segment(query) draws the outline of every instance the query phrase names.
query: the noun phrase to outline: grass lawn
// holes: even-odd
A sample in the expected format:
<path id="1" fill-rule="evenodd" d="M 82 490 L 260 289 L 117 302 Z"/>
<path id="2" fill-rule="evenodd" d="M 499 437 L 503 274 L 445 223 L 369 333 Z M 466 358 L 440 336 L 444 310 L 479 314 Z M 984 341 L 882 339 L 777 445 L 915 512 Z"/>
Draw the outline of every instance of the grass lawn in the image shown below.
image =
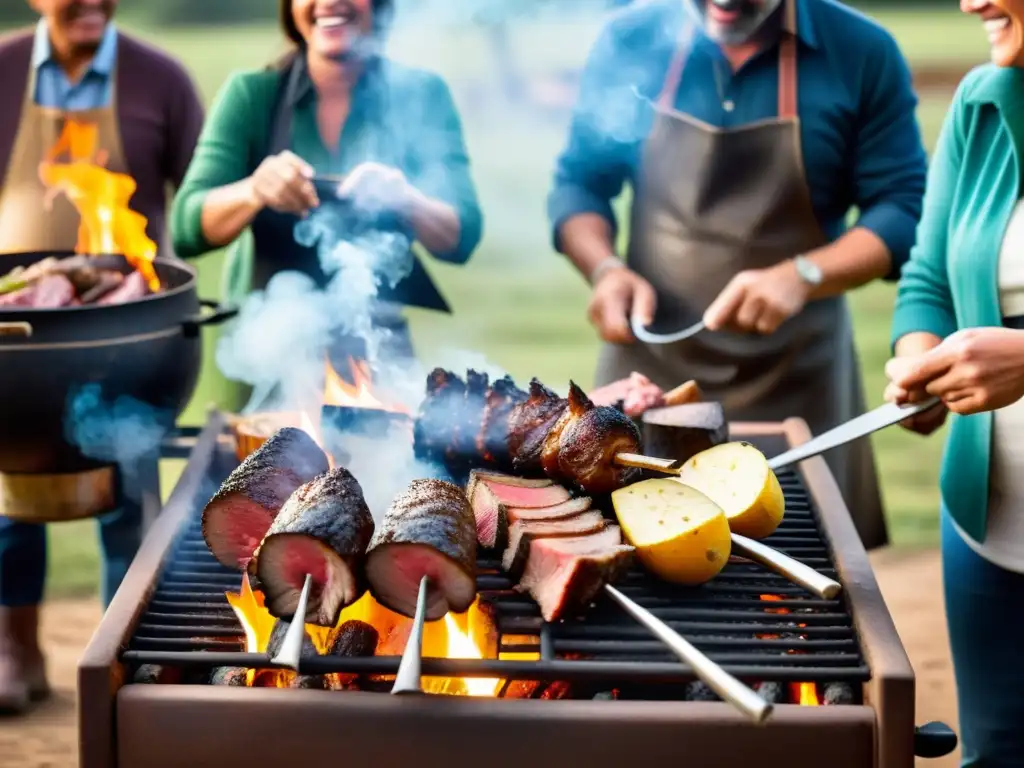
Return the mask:
<path id="1" fill-rule="evenodd" d="M 480 82 L 494 82 L 485 39 L 471 30 L 396 30 L 391 43 L 396 57 L 440 71 L 449 81 L 460 104 L 476 178 L 487 218 L 485 242 L 467 267 L 429 266 L 456 312 L 452 318 L 415 311 L 411 313 L 415 343 L 429 364 L 456 350 L 477 350 L 519 379 L 535 375 L 557 384 L 571 377 L 583 384 L 590 383 L 597 347 L 594 334 L 585 319 L 586 287 L 549 247 L 543 206 L 551 164 L 562 142 L 562 123 L 518 114 L 491 114 L 477 103 Z M 924 546 L 937 542 L 936 480 L 941 438 L 923 440 L 894 429 L 877 436 L 876 443 L 890 521 L 897 545 Z M 232 70 L 260 66 L 282 49 L 275 29 L 268 26 L 159 31 L 134 28 L 127 20 L 123 26 L 151 39 L 186 62 L 208 100 Z M 878 17 L 895 34 L 912 62 L 945 61 L 968 64 L 984 60 L 987 47 L 979 25 L 953 11 L 941 14 L 890 13 Z M 578 66 L 598 28 L 597 21 L 535 23 L 515 31 L 515 43 L 529 72 L 539 74 Z M 93 522 L 51 527 L 50 590 L 52 596 L 92 594 L 96 585 L 97 557 Z M 857 292 L 853 299 L 866 386 L 872 405 L 879 403 L 894 289 L 880 284 Z M 209 334 L 203 379 L 184 421 L 199 423 L 208 403 L 223 402 L 225 386 L 212 365 L 214 335 Z M 948 94 L 923 96 L 919 115 L 930 147 L 948 103 Z M 220 273 L 220 257 L 212 254 L 201 263 L 203 297 L 216 297 Z M 166 492 L 180 470 L 180 464 L 170 462 L 164 472 Z"/>

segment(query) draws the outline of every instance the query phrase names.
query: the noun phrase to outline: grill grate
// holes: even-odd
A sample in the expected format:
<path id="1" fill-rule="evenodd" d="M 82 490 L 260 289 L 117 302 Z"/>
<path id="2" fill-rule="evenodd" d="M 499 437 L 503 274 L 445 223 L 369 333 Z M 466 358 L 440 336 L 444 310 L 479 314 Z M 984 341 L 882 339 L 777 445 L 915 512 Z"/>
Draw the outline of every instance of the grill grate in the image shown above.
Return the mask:
<path id="1" fill-rule="evenodd" d="M 621 591 L 654 613 L 733 674 L 749 681 L 865 682 L 870 676 L 844 599 L 821 600 L 756 564 L 733 560 L 714 580 L 698 588 L 679 587 L 655 580 L 636 568 L 617 585 Z M 500 573 L 497 559 L 480 558 L 478 584 L 482 600 L 493 606 L 503 653 L 540 653 L 540 661 L 423 659 L 423 674 L 430 675 L 596 683 L 617 686 L 632 684 L 684 684 L 695 680 L 693 673 L 609 599 L 601 598 L 585 618 L 552 625 L 544 624 L 532 599 L 511 592 L 512 582 Z M 192 518 L 176 541 L 163 572 L 122 658 L 125 663 L 171 665 L 207 669 L 217 666 L 270 667 L 266 655 L 245 654 L 241 628 L 223 593 L 238 590 L 241 575 L 218 564 L 206 547 L 200 528 L 200 513 L 211 489 L 226 477 L 223 454 L 208 469 L 204 492 L 194 499 Z M 780 528 L 765 543 L 834 578 L 836 574 L 811 501 L 798 474 L 786 470 L 778 475 L 786 498 L 786 516 Z M 352 672 L 395 674 L 398 657 L 352 658 L 323 657 L 302 660 L 302 673 Z M 782 438 L 751 440 L 771 456 L 784 448 Z M 534 644 L 520 642 L 523 635 L 538 637 Z"/>

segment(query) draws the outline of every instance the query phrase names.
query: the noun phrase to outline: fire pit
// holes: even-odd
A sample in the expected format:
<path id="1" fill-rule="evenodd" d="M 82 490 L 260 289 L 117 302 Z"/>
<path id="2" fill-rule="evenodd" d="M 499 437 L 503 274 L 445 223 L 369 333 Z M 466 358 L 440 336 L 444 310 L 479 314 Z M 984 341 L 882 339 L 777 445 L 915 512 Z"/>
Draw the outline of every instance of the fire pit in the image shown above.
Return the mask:
<path id="1" fill-rule="evenodd" d="M 700 588 L 671 587 L 634 569 L 619 585 L 621 591 L 659 616 L 717 662 L 777 705 L 767 726 L 754 726 L 720 700 L 646 631 L 604 597 L 585 619 L 544 624 L 533 601 L 515 593 L 496 562 L 479 561 L 479 602 L 466 614 L 427 625 L 422 666 L 426 696 L 388 696 L 409 624 L 365 597 L 342 615 L 371 623 L 382 636 L 375 657 L 304 656 L 297 672 L 321 690 L 292 688 L 290 671 L 273 672 L 267 653 L 250 653 L 234 605 L 251 625 L 268 618 L 234 572 L 219 566 L 207 549 L 198 526 L 201 508 L 238 461 L 218 414 L 184 451 L 188 464 L 79 665 L 81 764 L 84 768 L 123 768 L 195 765 L 281 766 L 339 758 L 352 765 L 445 765 L 457 748 L 499 767 L 661 761 L 680 754 L 699 765 L 732 765 L 755 758 L 760 766 L 911 766 L 917 754 L 943 755 L 956 745 L 951 733 L 914 732 L 914 675 L 834 481 L 820 458 L 780 475 L 788 510 L 782 526 L 764 542 L 839 580 L 845 588 L 839 599 L 821 600 L 757 565 L 735 558 L 717 578 Z M 730 432 L 772 455 L 810 438 L 804 422 L 792 420 L 782 424 L 736 424 Z M 323 676 L 344 676 L 346 690 L 324 690 Z"/>

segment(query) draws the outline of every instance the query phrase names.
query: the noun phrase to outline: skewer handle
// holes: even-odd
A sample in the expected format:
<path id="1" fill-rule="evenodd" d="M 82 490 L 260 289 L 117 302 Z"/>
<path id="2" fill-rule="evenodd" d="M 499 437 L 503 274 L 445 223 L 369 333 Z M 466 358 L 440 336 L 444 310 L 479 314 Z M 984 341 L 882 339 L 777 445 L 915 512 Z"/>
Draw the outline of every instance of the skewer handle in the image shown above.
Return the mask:
<path id="1" fill-rule="evenodd" d="M 651 457 L 639 454 L 627 453 L 617 453 L 614 458 L 614 463 L 620 466 L 633 467 L 655 472 L 671 475 L 679 475 L 682 462 L 676 460 Z"/>
<path id="2" fill-rule="evenodd" d="M 391 692 L 392 695 L 405 694 L 420 694 L 424 693 L 421 682 L 421 669 L 422 639 L 424 627 L 429 579 L 425 574 L 421 579 L 417 600 L 417 606 L 413 622 L 413 626 L 402 657 Z"/>
<path id="3" fill-rule="evenodd" d="M 604 589 L 619 605 L 667 646 L 678 658 L 689 666 L 701 680 L 728 702 L 757 724 L 763 724 L 773 712 L 773 706 L 750 688 L 724 670 L 654 615 L 624 595 L 611 585 L 605 585 Z"/>
<path id="4" fill-rule="evenodd" d="M 759 542 L 736 534 L 732 534 L 732 543 L 734 553 L 760 564 L 775 572 L 807 590 L 821 599 L 834 599 L 843 589 L 840 584 L 797 560 Z"/>
<path id="5" fill-rule="evenodd" d="M 307 573 L 294 615 L 289 625 L 277 655 L 271 659 L 271 663 L 285 666 L 297 672 L 298 671 L 305 630 L 305 619 L 307 602 L 312 581 L 311 576 Z"/>

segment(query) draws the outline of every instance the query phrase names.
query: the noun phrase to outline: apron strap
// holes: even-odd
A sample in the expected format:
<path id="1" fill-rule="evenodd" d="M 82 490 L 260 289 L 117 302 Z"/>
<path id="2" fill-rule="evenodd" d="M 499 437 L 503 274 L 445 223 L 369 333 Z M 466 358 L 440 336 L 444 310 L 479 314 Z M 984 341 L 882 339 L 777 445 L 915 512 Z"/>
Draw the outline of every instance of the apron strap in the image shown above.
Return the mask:
<path id="1" fill-rule="evenodd" d="M 282 73 L 281 81 L 276 96 L 271 121 L 271 129 L 269 134 L 265 157 L 281 153 L 290 147 L 292 122 L 292 108 L 298 96 L 303 76 L 305 72 L 305 56 L 300 52 Z M 255 159 L 257 163 L 262 161 L 263 157 Z"/>
<path id="2" fill-rule="evenodd" d="M 781 120 L 797 118 L 797 44 L 795 34 L 783 31 L 779 46 L 778 69 L 778 116 Z M 690 52 L 693 34 L 690 25 L 685 25 L 676 46 L 657 101 L 659 107 L 666 110 L 674 109 L 673 102 L 680 85 L 683 71 Z M 786 13 L 793 13 L 794 3 L 788 3 Z M 795 19 L 788 23 L 791 29 L 795 29 Z"/>

